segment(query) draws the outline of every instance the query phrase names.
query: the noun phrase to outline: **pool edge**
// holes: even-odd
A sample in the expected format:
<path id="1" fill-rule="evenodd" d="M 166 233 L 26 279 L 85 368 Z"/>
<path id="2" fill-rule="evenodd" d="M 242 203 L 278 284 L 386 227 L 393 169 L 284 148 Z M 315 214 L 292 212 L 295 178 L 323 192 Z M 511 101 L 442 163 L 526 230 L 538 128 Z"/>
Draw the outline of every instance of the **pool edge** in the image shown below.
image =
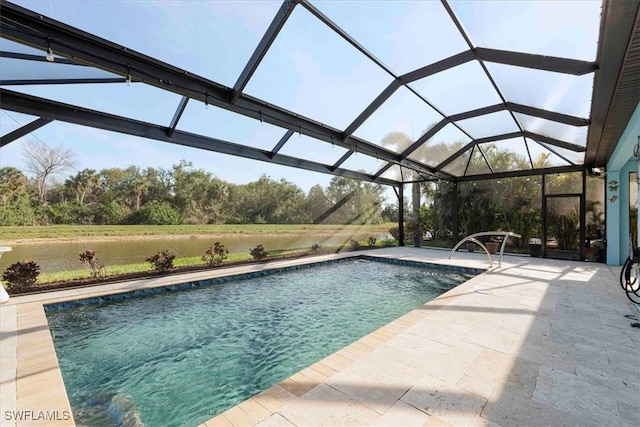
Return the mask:
<path id="1" fill-rule="evenodd" d="M 60 426 L 75 425 L 72 414 L 70 419 L 57 419 L 65 417 L 62 411 L 71 410 L 44 309 L 45 305 L 140 289 L 160 287 L 193 280 L 206 280 L 210 278 L 233 275 L 240 272 L 276 269 L 284 266 L 300 264 L 313 264 L 329 260 L 354 257 L 369 256 L 395 259 L 413 262 L 431 263 L 449 267 L 474 268 L 486 271 L 486 265 L 483 261 L 457 260 L 446 261 L 412 255 L 408 257 L 399 256 L 390 251 L 380 249 L 355 253 L 322 255 L 317 257 L 294 260 L 277 261 L 240 267 L 232 267 L 174 276 L 160 277 L 84 288 L 64 290 L 20 297 L 13 297 L 8 304 L 2 306 L 1 310 L 15 306 L 18 320 L 16 334 L 17 339 L 14 362 L 16 366 L 15 378 L 2 378 L 3 391 L 14 385 L 16 390 L 15 399 L 15 410 L 24 414 L 29 413 L 32 419 L 42 411 L 52 411 L 56 419 L 33 419 L 28 422 L 23 421 L 16 425 L 47 425 Z M 48 377 L 45 389 L 28 378 L 37 378 L 35 374 L 21 375 L 23 364 L 27 367 L 41 355 L 46 358 Z M 337 357 L 329 360 L 343 349 L 316 363 L 323 363 L 315 367 L 328 373 L 333 372 L 325 368 L 326 363 L 335 364 Z M 363 340 L 389 325 L 412 313 L 412 311 L 357 341 Z M 229 410 L 253 404 L 250 399 Z M 12 426 L 17 424 L 8 421 L 3 418 L 1 426 Z M 3 349 L 3 365 L 8 351 Z M 374 337 L 367 340 L 372 344 L 378 340 Z M 201 425 L 214 425 L 210 420 Z M 372 347 L 364 355 L 376 348 Z M 52 407 L 53 402 L 60 407 Z M 26 353 L 36 355 L 27 357 Z M 3 402 L 3 414 L 6 409 Z M 7 333 L 3 327 L 2 334 Z M 25 339 L 30 335 L 32 339 Z"/>

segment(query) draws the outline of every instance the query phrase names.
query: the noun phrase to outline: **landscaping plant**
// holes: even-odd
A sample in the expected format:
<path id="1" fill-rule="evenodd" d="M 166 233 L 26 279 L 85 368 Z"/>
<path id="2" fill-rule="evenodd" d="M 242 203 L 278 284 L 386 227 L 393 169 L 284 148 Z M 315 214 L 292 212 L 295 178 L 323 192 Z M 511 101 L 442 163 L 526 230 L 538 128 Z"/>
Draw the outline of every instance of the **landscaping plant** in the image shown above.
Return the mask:
<path id="1" fill-rule="evenodd" d="M 250 250 L 250 255 L 252 256 L 253 260 L 261 260 L 267 257 L 267 253 L 264 248 L 262 244 L 260 244 L 254 248 Z"/>
<path id="2" fill-rule="evenodd" d="M 215 242 L 213 246 L 206 249 L 205 253 L 206 254 L 202 256 L 202 260 L 210 266 L 221 265 L 227 257 L 229 252 L 220 242 Z"/>
<path id="3" fill-rule="evenodd" d="M 9 266 L 3 273 L 2 277 L 7 283 L 7 291 L 22 291 L 34 286 L 37 282 L 37 278 L 40 273 L 40 266 L 33 261 L 29 260 L 21 260 Z"/>
<path id="4" fill-rule="evenodd" d="M 96 255 L 95 250 L 88 250 L 79 253 L 79 260 L 90 269 L 91 277 L 96 278 L 101 277 L 105 275 L 105 269 L 104 265 L 99 263 Z"/>
<path id="5" fill-rule="evenodd" d="M 173 264 L 176 254 L 172 251 L 165 249 L 165 250 L 158 252 L 152 256 L 145 259 L 145 261 L 150 262 L 152 266 L 156 271 L 161 272 L 167 272 L 174 268 Z"/>

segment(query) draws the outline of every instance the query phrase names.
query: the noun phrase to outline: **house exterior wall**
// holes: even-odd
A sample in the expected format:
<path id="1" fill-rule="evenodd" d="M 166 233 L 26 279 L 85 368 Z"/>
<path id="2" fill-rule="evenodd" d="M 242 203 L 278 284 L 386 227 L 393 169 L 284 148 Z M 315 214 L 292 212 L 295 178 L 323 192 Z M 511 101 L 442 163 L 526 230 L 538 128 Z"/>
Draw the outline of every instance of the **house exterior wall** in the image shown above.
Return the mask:
<path id="1" fill-rule="evenodd" d="M 638 163 L 634 157 L 633 151 L 640 139 L 640 102 L 636 108 L 615 149 L 606 167 L 606 227 L 607 249 L 607 265 L 622 265 L 629 254 L 629 190 L 630 186 L 629 173 L 638 170 Z"/>

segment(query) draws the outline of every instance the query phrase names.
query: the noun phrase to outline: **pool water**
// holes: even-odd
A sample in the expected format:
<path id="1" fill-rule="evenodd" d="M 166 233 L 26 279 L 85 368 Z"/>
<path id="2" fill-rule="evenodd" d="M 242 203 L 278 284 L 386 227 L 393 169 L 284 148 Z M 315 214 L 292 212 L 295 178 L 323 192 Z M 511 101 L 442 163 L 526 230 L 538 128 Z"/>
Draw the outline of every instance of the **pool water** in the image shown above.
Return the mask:
<path id="1" fill-rule="evenodd" d="M 467 280 L 472 275 L 443 270 L 363 260 L 353 260 L 320 265 L 309 268 L 181 291 L 51 311 L 47 315 L 67 391 L 77 425 L 97 426 L 195 426 L 262 391 Z"/>

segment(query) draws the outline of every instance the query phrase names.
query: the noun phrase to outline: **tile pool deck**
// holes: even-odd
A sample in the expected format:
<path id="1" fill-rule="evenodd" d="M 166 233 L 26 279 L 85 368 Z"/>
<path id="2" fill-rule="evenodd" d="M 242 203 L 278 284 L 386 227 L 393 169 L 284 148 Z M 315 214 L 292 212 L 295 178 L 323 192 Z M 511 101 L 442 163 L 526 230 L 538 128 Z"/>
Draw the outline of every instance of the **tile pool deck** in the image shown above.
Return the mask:
<path id="1" fill-rule="evenodd" d="M 478 276 L 205 423 L 200 426 L 340 426 L 344 425 L 437 426 L 530 426 L 534 425 L 601 426 L 640 426 L 640 329 L 631 327 L 630 315 L 640 318 L 637 308 L 629 303 L 616 281 L 621 268 L 596 264 L 505 256 L 503 263 Z M 70 409 L 42 304 L 195 280 L 310 262 L 310 258 L 157 278 L 14 298 L 0 308 L 0 426 L 75 426 L 73 419 L 63 420 Z M 486 254 L 458 252 L 450 261 L 445 251 L 408 248 L 388 248 L 360 254 L 364 254 L 477 268 L 488 268 Z M 53 416 L 59 420 L 14 421 L 14 411 L 30 418 Z M 313 260 L 326 260 L 345 255 L 328 255 Z"/>

